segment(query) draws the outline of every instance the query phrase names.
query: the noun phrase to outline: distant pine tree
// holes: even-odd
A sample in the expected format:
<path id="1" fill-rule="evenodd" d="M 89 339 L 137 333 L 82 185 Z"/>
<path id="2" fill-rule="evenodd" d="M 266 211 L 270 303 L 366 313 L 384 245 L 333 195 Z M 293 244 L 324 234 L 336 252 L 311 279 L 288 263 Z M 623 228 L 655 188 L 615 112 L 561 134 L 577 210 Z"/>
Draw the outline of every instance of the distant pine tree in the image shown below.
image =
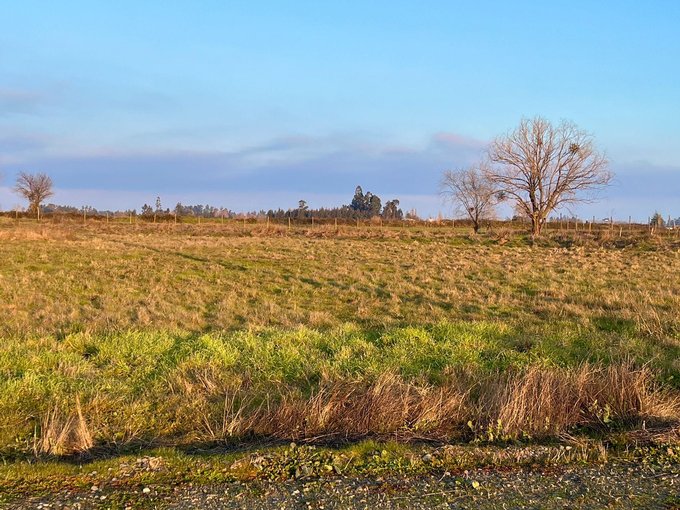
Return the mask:
<path id="1" fill-rule="evenodd" d="M 655 212 L 650 221 L 650 225 L 654 227 L 661 228 L 665 227 L 665 222 L 662 215 L 658 212 Z"/>

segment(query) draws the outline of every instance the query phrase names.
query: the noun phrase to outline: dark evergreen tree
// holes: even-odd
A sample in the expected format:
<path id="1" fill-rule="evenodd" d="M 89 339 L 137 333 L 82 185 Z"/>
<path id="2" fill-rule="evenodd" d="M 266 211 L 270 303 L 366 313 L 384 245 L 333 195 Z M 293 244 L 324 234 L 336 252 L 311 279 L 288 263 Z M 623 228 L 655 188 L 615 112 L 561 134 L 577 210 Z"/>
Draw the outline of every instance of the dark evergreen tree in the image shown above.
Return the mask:
<path id="1" fill-rule="evenodd" d="M 355 193 L 350 206 L 352 210 L 360 212 L 364 211 L 366 201 L 361 186 L 356 186 Z"/>
<path id="2" fill-rule="evenodd" d="M 380 197 L 376 195 L 371 195 L 370 199 L 367 205 L 367 212 L 370 217 L 379 216 L 381 212 L 382 206 Z"/>
<path id="3" fill-rule="evenodd" d="M 399 203 L 400 203 L 398 199 L 393 199 L 395 200 L 387 201 L 383 209 L 382 218 L 390 220 L 390 219 L 401 220 L 403 217 L 403 211 L 399 207 Z"/>

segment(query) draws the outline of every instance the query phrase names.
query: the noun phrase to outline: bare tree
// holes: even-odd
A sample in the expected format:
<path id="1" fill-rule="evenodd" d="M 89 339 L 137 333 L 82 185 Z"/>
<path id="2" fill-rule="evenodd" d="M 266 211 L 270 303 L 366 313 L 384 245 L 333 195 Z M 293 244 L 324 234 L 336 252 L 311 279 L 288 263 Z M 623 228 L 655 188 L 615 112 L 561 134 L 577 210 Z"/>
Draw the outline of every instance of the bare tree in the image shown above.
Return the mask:
<path id="1" fill-rule="evenodd" d="M 532 119 L 523 119 L 515 130 L 494 140 L 488 149 L 488 157 L 491 164 L 485 172 L 489 180 L 495 184 L 504 198 L 514 201 L 517 209 L 531 220 L 533 237 L 539 235 L 550 213 L 558 208 L 572 204 L 592 201 L 586 193 L 598 190 L 609 184 L 612 178 L 606 157 L 597 151 L 592 136 L 581 130 L 573 123 L 565 121 L 554 127 L 547 119 L 536 117 Z"/>
<path id="2" fill-rule="evenodd" d="M 441 194 L 455 205 L 459 211 L 464 211 L 473 223 L 474 232 L 478 233 L 482 220 L 493 217 L 497 200 L 497 191 L 493 183 L 486 176 L 487 171 L 483 164 L 453 171 L 446 171 L 442 177 L 441 186 Z"/>
<path id="3" fill-rule="evenodd" d="M 51 178 L 44 173 L 31 174 L 24 172 L 19 172 L 14 190 L 28 200 L 29 204 L 29 212 L 39 216 L 40 210 L 40 204 L 47 198 L 53 195 L 53 184 Z"/>

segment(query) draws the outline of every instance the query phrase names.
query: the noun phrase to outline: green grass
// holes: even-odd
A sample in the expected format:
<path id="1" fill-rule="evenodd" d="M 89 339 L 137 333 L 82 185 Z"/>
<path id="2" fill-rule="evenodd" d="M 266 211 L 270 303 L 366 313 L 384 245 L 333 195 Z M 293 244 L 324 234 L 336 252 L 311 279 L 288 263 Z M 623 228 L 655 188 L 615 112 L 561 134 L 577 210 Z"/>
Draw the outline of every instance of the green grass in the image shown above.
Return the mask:
<path id="1" fill-rule="evenodd" d="M 388 372 L 414 385 L 440 385 L 455 373 L 471 374 L 477 380 L 506 371 L 521 371 L 531 366 L 576 368 L 584 363 L 614 364 L 628 362 L 640 365 L 650 362 L 657 374 L 658 382 L 670 387 L 678 387 L 680 349 L 641 340 L 635 335 L 595 330 L 575 330 L 563 322 L 541 328 L 514 328 L 498 322 L 456 322 L 424 327 L 395 328 L 377 334 L 352 325 L 321 331 L 303 328 L 292 330 L 272 329 L 226 333 L 133 332 L 104 335 L 79 332 L 62 338 L 5 339 L 0 354 L 0 453 L 31 453 L 35 432 L 47 426 L 42 420 L 54 410 L 63 421 L 74 415 L 77 397 L 96 444 L 112 446 L 154 442 L 168 444 L 210 440 L 211 436 L 202 416 L 216 419 L 224 410 L 225 395 L 245 387 L 251 408 L 272 398 L 272 404 L 291 391 L 303 397 L 315 393 L 323 381 L 360 381 L 371 384 Z"/>

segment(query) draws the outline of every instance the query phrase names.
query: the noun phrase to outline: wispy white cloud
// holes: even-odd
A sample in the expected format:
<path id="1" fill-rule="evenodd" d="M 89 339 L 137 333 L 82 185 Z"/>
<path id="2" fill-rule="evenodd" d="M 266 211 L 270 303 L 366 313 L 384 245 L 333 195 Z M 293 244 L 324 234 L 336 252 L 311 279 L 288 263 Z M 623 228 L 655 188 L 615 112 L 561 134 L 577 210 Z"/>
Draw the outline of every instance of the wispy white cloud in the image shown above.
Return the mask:
<path id="1" fill-rule="evenodd" d="M 459 146 L 449 141 L 443 145 L 436 138 L 421 146 L 382 144 L 341 135 L 315 138 L 304 136 L 285 137 L 230 151 L 182 151 L 176 150 L 132 151 L 101 149 L 91 149 L 63 154 L 46 151 L 31 154 L 16 146 L 9 153 L 21 158 L 20 164 L 49 172 L 66 187 L 80 187 L 84 185 L 121 189 L 173 188 L 210 189 L 216 186 L 240 189 L 297 189 L 309 191 L 326 191 L 346 182 L 369 181 L 371 186 L 383 186 L 396 190 L 406 181 L 411 189 L 414 181 L 437 180 L 443 168 L 467 163 L 477 156 L 477 149 L 471 149 L 467 143 Z"/>

